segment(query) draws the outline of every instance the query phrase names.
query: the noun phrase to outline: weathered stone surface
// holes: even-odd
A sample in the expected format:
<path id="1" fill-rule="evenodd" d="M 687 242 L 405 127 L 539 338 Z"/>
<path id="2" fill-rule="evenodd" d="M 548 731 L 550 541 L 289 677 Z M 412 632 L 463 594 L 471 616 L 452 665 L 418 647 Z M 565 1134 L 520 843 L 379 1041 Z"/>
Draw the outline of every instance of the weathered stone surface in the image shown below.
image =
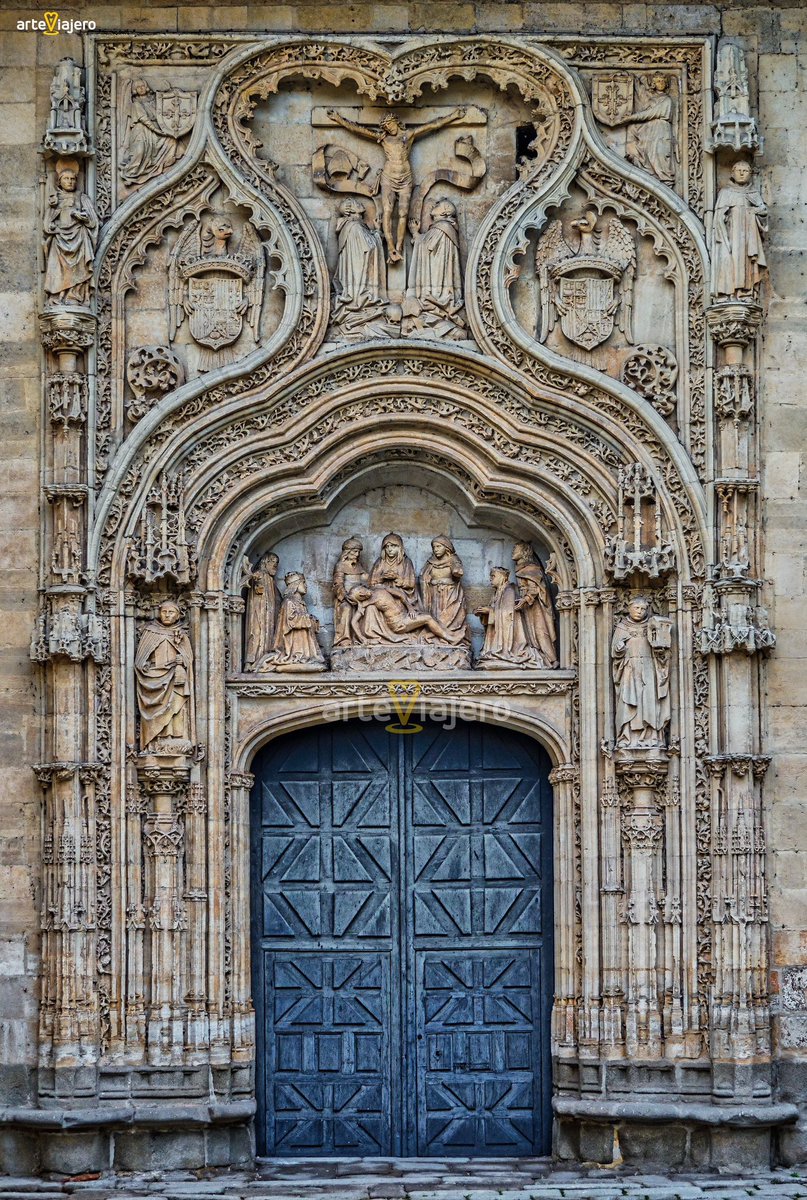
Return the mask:
<path id="1" fill-rule="evenodd" d="M 158 1098 L 178 1113 L 210 1088 L 249 1092 L 254 1039 L 246 926 L 249 831 L 231 817 L 248 786 L 249 756 L 225 757 L 288 723 L 322 719 L 326 707 L 379 699 L 363 663 L 317 689 L 301 678 L 222 683 L 240 655 L 242 598 L 223 565 L 275 546 L 310 581 L 310 604 L 330 650 L 333 567 L 346 524 L 374 537 L 403 525 L 421 570 L 435 531 L 454 538 L 471 613 L 488 602 L 488 575 L 519 537 L 558 559 L 561 678 L 450 680 L 434 662 L 408 662 L 430 703 L 461 697 L 475 720 L 495 701 L 508 706 L 505 720 L 553 739 L 558 836 L 555 1050 L 570 1075 L 557 1091 L 690 1104 L 801 1104 L 807 1030 L 804 769 L 805 398 L 804 49 L 807 21 L 799 6 L 463 3 L 438 16 L 424 3 L 116 6 L 100 0 L 89 14 L 103 36 L 124 32 L 99 58 L 96 84 L 62 65 L 88 63 L 96 44 L 15 28 L 33 14 L 6 8 L 0 18 L 3 262 L 0 266 L 3 463 L 0 467 L 0 764 L 6 772 L 1 824 L 0 1099 L 9 1122 L 34 1103 L 92 1106 L 98 1096 Z M 549 44 L 581 72 L 544 95 L 474 68 L 476 49 L 410 92 L 377 92 L 306 62 L 243 103 L 261 146 L 256 163 L 293 196 L 292 213 L 267 175 L 255 192 L 254 161 L 217 125 L 226 160 L 206 182 L 193 133 L 225 109 L 199 109 L 224 47 L 247 51 L 227 30 L 322 38 L 344 31 L 349 51 L 378 52 L 372 34 L 413 34 L 417 54 L 436 28 L 453 35 L 515 37 L 513 56 Z M 70 1170 L 177 1154 L 211 1167 L 251 1157 L 250 1134 L 222 1109 L 204 1115 L 221 1128 L 94 1135 L 92 1117 L 0 1129 L 0 1163 L 21 1170 Z M 179 599 L 194 653 L 191 680 L 204 731 L 172 747 L 181 763 L 132 763 L 140 738 L 133 683 L 135 643 L 166 592 Z M 420 184 L 444 170 L 411 230 L 400 185 L 379 180 L 375 275 L 348 311 L 365 315 L 382 348 L 370 352 L 325 315 L 361 256 L 339 244 L 337 183 L 372 177 L 394 150 L 366 134 L 392 108 L 405 127 L 444 120 L 395 166 Z M 663 770 L 609 758 L 617 734 L 608 645 L 627 600 L 650 584 L 656 616 L 673 622 L 672 647 L 655 646 L 654 699 Z M 552 154 L 539 128 L 554 95 L 581 86 L 568 102 L 612 148 L 588 174 L 499 225 L 488 258 L 480 230 L 519 176 L 517 153 Z M 716 28 L 745 56 L 748 107 L 766 144 L 749 181 L 732 178 L 734 148 L 705 155 L 713 124 L 686 104 L 709 93 L 697 61 Z M 624 1127 L 622 1154 L 744 1170 L 768 1155 L 769 1131 L 726 1129 Z M 710 350 L 701 330 L 708 298 L 695 287 L 702 217 L 714 252 L 721 220 L 733 232 L 710 319 Z M 561 1157 L 611 1161 L 612 1126 L 560 1120 L 555 1143 Z M 162 346 L 181 366 L 166 389 L 127 391 L 125 365 L 136 348 Z M 171 390 L 184 372 L 188 396 L 220 390 L 170 445 L 143 431 L 170 427 Z M 638 534 L 617 494 L 617 471 L 642 461 L 660 498 L 641 497 Z M 544 300 L 565 306 L 562 280 L 574 281 L 595 333 L 558 311 L 555 329 L 543 330 Z M 56 389 L 87 378 L 92 416 L 41 398 L 41 375 Z M 39 346 L 35 298 L 42 295 L 43 221 L 51 244 L 44 300 L 63 309 Z M 765 220 L 748 218 L 751 193 L 767 208 L 767 277 L 748 248 Z M 95 251 L 93 208 L 102 215 L 101 289 L 90 297 L 85 262 Z M 799 1124 L 773 1135 L 784 1162 L 805 1156 Z M 138 212 L 152 198 L 175 218 L 144 238 Z M 204 316 L 203 280 L 216 280 L 224 343 Z M 134 258 L 105 277 L 102 257 L 132 232 Z M 86 143 L 74 112 L 89 88 L 100 119 Z M 311 160 L 326 141 L 359 160 L 333 160 L 319 183 Z M 611 39 L 602 60 L 569 46 L 581 31 Z M 127 574 L 142 539 L 159 553 L 143 576 Z M 611 123 L 599 93 L 625 73 L 614 101 L 626 110 Z M 233 228 L 205 244 L 212 210 L 224 207 Z M 643 123 L 644 88 L 674 101 Z M 672 358 L 679 380 L 665 392 L 651 366 Z M 648 739 L 639 718 L 620 727 L 627 750 Z M 194 196 L 169 194 L 188 168 L 199 172 Z M 648 379 L 621 370 L 641 341 Z M 710 363 L 728 379 L 713 415 Z M 599 245 L 589 244 L 591 201 L 602 210 Z M 456 137 L 474 137 L 479 159 L 456 156 Z M 564 232 L 548 258 L 540 252 L 553 220 Z M 107 510 L 124 521 L 107 539 L 97 523 Z M 328 121 L 330 107 L 362 126 L 360 134 Z M 675 572 L 650 578 L 670 546 Z M 596 296 L 611 280 L 616 289 L 612 313 Z M 58 183 L 77 171 L 78 203 Z M 98 1061 L 122 1073 L 99 1086 Z M 704 563 L 696 530 L 707 512 Z M 475 655 L 484 631 L 468 618 Z M 384 263 L 391 240 L 406 261 Z M 619 1061 L 648 1070 L 619 1075 Z M 625 231 L 622 257 L 609 242 Z"/>

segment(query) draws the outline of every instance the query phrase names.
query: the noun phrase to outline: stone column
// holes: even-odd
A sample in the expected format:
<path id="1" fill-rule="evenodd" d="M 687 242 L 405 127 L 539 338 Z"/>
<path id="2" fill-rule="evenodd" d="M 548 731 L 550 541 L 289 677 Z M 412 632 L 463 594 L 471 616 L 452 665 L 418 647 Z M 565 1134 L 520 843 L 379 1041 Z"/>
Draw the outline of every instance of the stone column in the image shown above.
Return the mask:
<path id="1" fill-rule="evenodd" d="M 255 1018 L 251 992 L 250 929 L 250 793 L 255 781 L 254 774 L 231 771 L 228 776 L 231 879 L 232 977 L 232 1061 L 241 1063 L 251 1061 L 255 1052 Z"/>
<path id="2" fill-rule="evenodd" d="M 627 928 L 628 970 L 626 1016 L 626 1049 L 633 1058 L 660 1058 L 663 1052 L 662 1031 L 657 975 L 658 884 L 659 880 L 658 853 L 663 831 L 663 821 L 658 800 L 658 788 L 667 776 L 666 755 L 655 760 L 647 759 L 617 760 L 616 769 L 625 789 L 622 825 L 622 836 L 626 854 L 626 888 L 625 921 Z"/>
<path id="3" fill-rule="evenodd" d="M 714 1093 L 719 1098 L 770 1097 L 770 1021 L 767 998 L 767 900 L 764 866 L 761 785 L 768 759 L 760 754 L 759 704 L 760 698 L 759 656 L 776 642 L 758 598 L 761 585 L 758 576 L 756 409 L 754 351 L 763 312 L 757 303 L 740 300 L 715 303 L 707 314 L 710 331 L 724 361 L 717 374 L 716 403 L 720 452 L 719 475 L 716 486 L 719 531 L 711 593 L 705 604 L 700 650 L 713 658 L 721 718 L 717 741 L 718 752 L 708 759 L 712 790 L 713 860 L 714 980 L 710 1021 Z"/>
<path id="4" fill-rule="evenodd" d="M 555 988 L 552 1018 L 552 1053 L 563 1057 L 577 1057 L 577 1000 L 579 993 L 576 931 L 579 926 L 576 892 L 576 871 L 569 869 L 569 848 L 575 844 L 575 791 L 579 795 L 579 769 L 576 765 L 564 764 L 553 769 L 549 777 L 554 790 L 554 806 L 556 814 L 556 846 L 559 851 L 555 855 Z"/>
<path id="5" fill-rule="evenodd" d="M 148 807 L 143 828 L 146 864 L 146 916 L 150 934 L 150 981 L 147 1020 L 147 1059 L 153 1065 L 177 1064 L 183 1062 L 185 1041 L 185 968 L 183 945 L 187 922 L 183 893 L 183 823 L 180 811 L 187 796 L 190 772 L 186 765 L 145 765 L 138 771 L 139 783 L 147 798 Z"/>

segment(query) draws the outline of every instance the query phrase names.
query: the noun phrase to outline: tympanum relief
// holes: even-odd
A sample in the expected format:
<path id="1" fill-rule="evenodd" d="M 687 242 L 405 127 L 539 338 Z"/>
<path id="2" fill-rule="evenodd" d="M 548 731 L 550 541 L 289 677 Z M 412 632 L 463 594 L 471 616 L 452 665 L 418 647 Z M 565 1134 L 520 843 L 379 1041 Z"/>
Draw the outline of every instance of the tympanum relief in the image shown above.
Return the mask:
<path id="1" fill-rule="evenodd" d="M 431 551 L 418 574 L 401 535 L 390 531 L 381 541 L 375 561 L 367 569 L 362 538 L 353 535 L 344 540 L 332 573 L 330 628 L 333 636 L 328 659 L 332 671 L 354 674 L 366 671 L 468 669 L 473 661 L 464 565 L 450 536 L 438 535 L 431 540 Z M 530 542 L 518 542 L 511 550 L 516 583 L 510 583 L 510 568 L 494 567 L 490 573 L 490 603 L 473 611 L 483 627 L 484 639 L 476 664 L 479 669 L 555 669 L 558 665 L 558 645 L 552 595 L 544 569 Z M 247 591 L 243 669 L 248 672 L 321 671 L 327 663 L 319 641 L 320 623 L 307 609 L 305 576 L 299 571 L 286 574 L 283 599 L 276 582 L 280 556 L 271 552 L 263 555 L 254 569 L 245 556 L 240 580 Z"/>

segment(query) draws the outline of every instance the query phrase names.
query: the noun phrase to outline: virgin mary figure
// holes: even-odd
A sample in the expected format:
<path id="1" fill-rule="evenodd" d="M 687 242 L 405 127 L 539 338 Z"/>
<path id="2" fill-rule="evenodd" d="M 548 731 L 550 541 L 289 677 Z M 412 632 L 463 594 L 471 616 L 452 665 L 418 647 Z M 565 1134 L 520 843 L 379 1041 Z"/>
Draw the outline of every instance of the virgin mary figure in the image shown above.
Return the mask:
<path id="1" fill-rule="evenodd" d="M 399 590 L 413 611 L 421 612 L 421 606 L 414 565 L 405 552 L 403 540 L 397 533 L 390 532 L 383 539 L 380 554 L 371 568 L 369 583 L 371 587 L 380 586 L 387 588 L 393 587 Z"/>
<path id="2" fill-rule="evenodd" d="M 338 252 L 338 259 L 334 277 L 335 295 L 333 322 L 344 336 L 356 339 L 385 333 L 384 311 L 387 305 L 385 290 L 385 272 L 382 241 L 378 230 L 368 227 L 364 203 L 354 197 L 348 197 L 339 205 L 339 218 L 336 225 Z M 379 328 L 367 329 L 372 322 L 379 322 Z"/>

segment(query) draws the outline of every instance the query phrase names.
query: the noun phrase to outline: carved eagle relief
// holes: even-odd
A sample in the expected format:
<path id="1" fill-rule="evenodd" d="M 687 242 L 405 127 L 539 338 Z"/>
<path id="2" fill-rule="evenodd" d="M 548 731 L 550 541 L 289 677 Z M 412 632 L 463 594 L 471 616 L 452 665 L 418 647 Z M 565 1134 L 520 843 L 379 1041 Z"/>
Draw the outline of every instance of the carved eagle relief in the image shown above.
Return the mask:
<path id="1" fill-rule="evenodd" d="M 604 342 L 611 335 L 615 323 L 629 344 L 633 342 L 632 323 L 633 289 L 636 266 L 636 250 L 634 238 L 621 220 L 612 216 L 605 229 L 597 229 L 598 214 L 590 209 L 582 218 L 572 222 L 572 228 L 580 233 L 576 248 L 567 243 L 560 218 L 553 221 L 539 240 L 536 250 L 536 264 L 540 293 L 540 321 L 538 340 L 544 343 L 560 318 L 561 330 L 570 341 L 588 350 Z"/>
<path id="2" fill-rule="evenodd" d="M 237 356 L 233 350 L 228 349 L 240 336 L 245 315 L 256 345 L 259 341 L 259 325 L 264 286 L 265 258 L 261 241 L 251 225 L 245 222 L 235 247 L 230 247 L 236 232 L 228 214 L 209 213 L 190 226 L 179 238 L 171 255 L 168 274 L 169 340 L 173 341 L 187 315 L 192 338 L 202 347 L 198 368 L 203 371 L 234 362 Z"/>

